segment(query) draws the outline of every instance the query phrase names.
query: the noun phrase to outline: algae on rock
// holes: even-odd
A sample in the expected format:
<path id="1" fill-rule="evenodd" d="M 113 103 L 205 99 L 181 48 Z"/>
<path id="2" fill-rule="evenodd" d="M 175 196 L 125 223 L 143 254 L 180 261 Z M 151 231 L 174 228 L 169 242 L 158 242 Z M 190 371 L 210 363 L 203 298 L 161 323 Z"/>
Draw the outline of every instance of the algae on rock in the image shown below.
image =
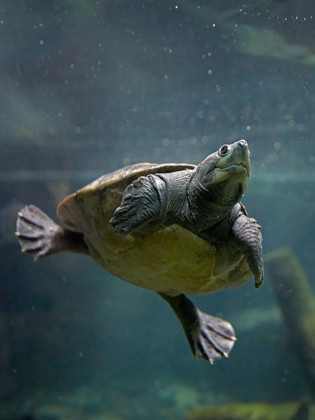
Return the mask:
<path id="1" fill-rule="evenodd" d="M 186 420 L 304 420 L 308 419 L 308 412 L 310 411 L 309 419 L 315 418 L 315 408 L 313 405 L 309 411 L 309 407 L 310 403 L 308 399 L 304 399 L 299 403 L 292 403 L 294 402 L 277 404 L 259 403 L 245 403 L 241 404 L 235 403 L 227 404 L 216 406 L 205 406 L 191 412 L 187 415 Z"/>

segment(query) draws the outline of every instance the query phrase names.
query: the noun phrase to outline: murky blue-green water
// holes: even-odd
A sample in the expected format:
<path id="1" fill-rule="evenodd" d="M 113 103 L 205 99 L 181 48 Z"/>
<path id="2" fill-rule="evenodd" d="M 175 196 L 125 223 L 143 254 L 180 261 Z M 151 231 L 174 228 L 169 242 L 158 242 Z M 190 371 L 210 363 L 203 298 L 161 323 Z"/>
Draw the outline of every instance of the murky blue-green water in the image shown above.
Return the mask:
<path id="1" fill-rule="evenodd" d="M 315 202 L 315 50 L 314 37 L 315 5 L 311 0 L 287 1 L 256 0 L 247 4 L 243 1 L 181 0 L 159 1 L 87 0 L 3 1 L 0 7 L 0 234 L 0 419 L 62 420 L 183 419 L 198 406 L 234 402 L 271 402 L 298 401 L 302 396 L 314 394 L 314 382 L 308 382 L 288 335 L 266 270 L 265 282 L 260 290 L 255 290 L 253 279 L 240 288 L 192 298 L 202 310 L 229 320 L 234 325 L 238 340 L 228 359 L 219 361 L 213 366 L 204 361 L 194 361 L 179 322 L 166 304 L 154 293 L 134 287 L 109 275 L 87 257 L 65 253 L 52 256 L 35 264 L 30 256 L 22 254 L 14 234 L 16 212 L 25 204 L 35 204 L 54 218 L 57 202 L 99 176 L 128 164 L 140 162 L 184 162 L 197 164 L 223 144 L 245 138 L 249 144 L 252 168 L 248 188 L 242 201 L 248 211 L 262 226 L 265 253 L 287 245 L 295 250 L 314 292 Z"/>

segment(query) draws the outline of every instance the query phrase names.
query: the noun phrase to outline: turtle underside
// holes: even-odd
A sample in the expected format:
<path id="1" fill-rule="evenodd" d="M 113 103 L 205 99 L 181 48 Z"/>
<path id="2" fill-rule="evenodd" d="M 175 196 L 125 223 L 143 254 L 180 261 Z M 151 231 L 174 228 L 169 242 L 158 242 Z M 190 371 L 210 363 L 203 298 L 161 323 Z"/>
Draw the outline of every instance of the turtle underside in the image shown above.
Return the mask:
<path id="1" fill-rule="evenodd" d="M 188 230 L 175 224 L 146 235 L 118 235 L 109 223 L 116 209 L 120 205 L 123 192 L 127 186 L 141 176 L 145 176 L 149 174 L 190 170 L 194 169 L 194 165 L 184 164 L 166 164 L 162 165 L 143 163 L 126 167 L 105 175 L 73 194 L 67 197 L 59 204 L 57 213 L 59 218 L 72 230 L 83 233 L 93 259 L 110 273 L 135 285 L 148 289 L 173 295 L 181 293 L 190 294 L 195 294 L 212 292 L 229 287 L 237 286 L 247 281 L 252 274 L 245 259 L 242 255 L 234 255 L 237 251 L 230 249 L 226 243 L 219 249 L 209 243 Z M 227 260 L 234 261 L 234 265 L 226 264 Z"/>

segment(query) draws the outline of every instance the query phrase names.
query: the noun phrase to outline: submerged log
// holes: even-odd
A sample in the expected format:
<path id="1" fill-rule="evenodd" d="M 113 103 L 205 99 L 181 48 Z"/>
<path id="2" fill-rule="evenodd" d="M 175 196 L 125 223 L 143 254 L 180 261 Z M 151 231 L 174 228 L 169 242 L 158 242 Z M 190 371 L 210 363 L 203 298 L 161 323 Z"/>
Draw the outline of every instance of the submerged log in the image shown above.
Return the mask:
<path id="1" fill-rule="evenodd" d="M 282 248 L 272 252 L 267 255 L 266 260 L 270 276 L 269 277 L 284 319 L 292 346 L 300 361 L 301 365 L 314 392 L 315 391 L 315 302 L 313 294 L 304 271 L 293 251 L 289 248 Z"/>

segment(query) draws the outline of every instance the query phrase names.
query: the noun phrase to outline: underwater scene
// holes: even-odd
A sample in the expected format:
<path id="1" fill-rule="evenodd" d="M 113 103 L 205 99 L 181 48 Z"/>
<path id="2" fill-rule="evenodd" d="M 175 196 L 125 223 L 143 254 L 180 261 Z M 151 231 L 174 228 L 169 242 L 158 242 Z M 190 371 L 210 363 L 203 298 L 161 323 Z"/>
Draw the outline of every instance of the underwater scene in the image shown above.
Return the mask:
<path id="1" fill-rule="evenodd" d="M 1 0 L 0 17 L 0 420 L 315 420 L 315 3 L 311 0 L 159 0 Z"/>

